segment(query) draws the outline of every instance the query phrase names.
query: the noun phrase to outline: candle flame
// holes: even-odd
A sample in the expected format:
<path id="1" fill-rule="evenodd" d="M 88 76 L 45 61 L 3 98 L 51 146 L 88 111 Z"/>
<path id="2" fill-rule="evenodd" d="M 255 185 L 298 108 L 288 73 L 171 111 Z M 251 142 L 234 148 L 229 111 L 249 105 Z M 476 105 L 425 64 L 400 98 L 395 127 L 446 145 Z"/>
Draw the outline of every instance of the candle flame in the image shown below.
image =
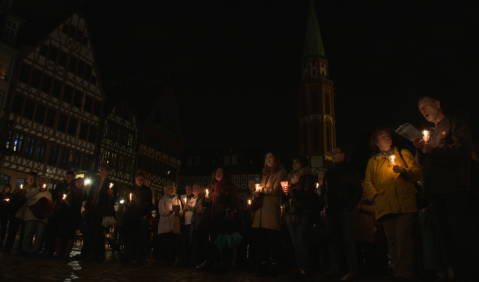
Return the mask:
<path id="1" fill-rule="evenodd" d="M 132 200 L 132 193 L 130 193 L 130 203 Z"/>
<path id="2" fill-rule="evenodd" d="M 67 195 L 65 194 L 63 194 L 63 198 L 62 198 L 64 201 Z"/>
<path id="3" fill-rule="evenodd" d="M 251 200 L 248 200 L 248 205 L 251 205 Z"/>
<path id="4" fill-rule="evenodd" d="M 110 189 L 115 185 L 113 183 L 110 183 L 109 187 Z"/>
<path id="5" fill-rule="evenodd" d="M 46 188 L 46 184 L 43 184 L 43 188 Z"/>

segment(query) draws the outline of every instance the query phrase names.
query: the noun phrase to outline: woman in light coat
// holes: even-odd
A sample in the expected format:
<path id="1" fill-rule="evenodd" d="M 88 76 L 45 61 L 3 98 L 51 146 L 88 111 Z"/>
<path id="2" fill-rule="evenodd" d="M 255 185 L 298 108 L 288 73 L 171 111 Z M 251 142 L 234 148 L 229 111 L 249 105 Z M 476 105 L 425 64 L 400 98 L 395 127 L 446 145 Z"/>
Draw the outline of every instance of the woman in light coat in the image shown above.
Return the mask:
<path id="1" fill-rule="evenodd" d="M 29 207 L 36 204 L 41 198 L 45 198 L 49 200 L 51 204 L 52 198 L 51 193 L 46 189 L 50 183 L 50 179 L 43 177 L 37 183 L 37 187 L 28 187 L 27 193 L 25 195 L 27 202 L 26 204 L 27 208 L 25 212 L 24 223 L 25 221 L 25 233 L 22 246 L 22 252 L 33 253 L 38 253 L 40 250 L 42 245 L 48 219 L 46 218 L 39 219 L 33 214 Z M 35 240 L 32 246 L 32 239 L 35 234 Z"/>
<path id="2" fill-rule="evenodd" d="M 257 277 L 263 277 L 267 276 L 271 278 L 276 278 L 278 274 L 278 267 L 280 251 L 280 236 L 281 220 L 280 222 L 281 210 L 280 206 L 282 191 L 281 181 L 287 181 L 288 177 L 286 172 L 280 161 L 280 155 L 273 153 L 268 153 L 265 158 L 265 165 L 263 169 L 263 174 L 260 183 L 260 190 L 254 193 L 255 198 L 263 197 L 263 205 L 255 212 L 252 227 L 256 229 L 258 240 L 260 264 Z M 268 267 L 268 262 L 271 262 L 271 267 Z"/>
<path id="3" fill-rule="evenodd" d="M 367 194 L 370 200 L 375 202 L 375 212 L 377 220 L 382 223 L 388 242 L 388 246 L 393 268 L 394 276 L 402 280 L 412 279 L 414 275 L 414 253 L 412 235 L 412 228 L 414 220 L 414 215 L 417 211 L 415 182 L 421 180 L 422 176 L 421 168 L 417 165 L 413 156 L 408 150 L 404 149 L 400 150 L 393 146 L 391 133 L 388 128 L 379 128 L 372 133 L 370 146 L 373 154 L 368 163 L 364 182 Z"/>
<path id="4" fill-rule="evenodd" d="M 180 219 L 183 215 L 181 201 L 176 194 L 176 188 L 172 185 L 167 187 L 165 196 L 162 197 L 158 204 L 158 210 L 160 217 L 158 228 L 160 250 L 160 254 L 164 254 L 164 259 L 169 265 L 174 264 L 176 256 L 176 248 L 180 233 Z"/>

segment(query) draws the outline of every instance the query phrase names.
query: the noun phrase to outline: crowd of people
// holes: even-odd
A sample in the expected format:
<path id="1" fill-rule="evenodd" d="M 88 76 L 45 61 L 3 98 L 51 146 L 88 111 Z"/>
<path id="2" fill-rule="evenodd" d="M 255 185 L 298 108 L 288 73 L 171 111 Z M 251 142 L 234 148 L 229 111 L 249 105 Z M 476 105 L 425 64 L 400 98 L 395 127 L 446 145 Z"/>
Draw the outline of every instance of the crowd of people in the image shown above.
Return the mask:
<path id="1" fill-rule="evenodd" d="M 55 258 L 69 258 L 78 232 L 82 234 L 83 244 L 77 260 L 105 260 L 105 231 L 112 227 L 114 231 L 110 243 L 113 254 L 122 250 L 121 262 L 145 264 L 150 257 L 159 263 L 173 266 L 194 267 L 217 274 L 224 274 L 230 267 L 242 266 L 257 277 L 277 278 L 282 269 L 288 269 L 293 281 L 314 281 L 319 271 L 321 279 L 330 280 L 340 279 L 353 280 L 381 275 L 396 281 L 413 281 L 420 276 L 431 281 L 479 281 L 478 266 L 478 189 L 479 165 L 468 126 L 460 117 L 444 114 L 440 101 L 429 96 L 419 99 L 419 110 L 433 126 L 429 138 L 419 138 L 414 141 L 416 153 L 395 145 L 389 128 L 379 128 L 372 133 L 370 141 L 371 156 L 363 179 L 350 163 L 350 156 L 344 147 L 336 147 L 331 152 L 332 166 L 325 172 L 313 175 L 308 158 L 301 155 L 294 157 L 289 174 L 281 162 L 280 155 L 273 152 L 266 153 L 261 179 L 249 179 L 249 192 L 241 199 L 226 167 L 215 168 L 209 185 L 197 183 L 186 186 L 185 195 L 178 195 L 174 185 L 167 186 L 164 197 L 156 200 L 149 186 L 150 182 L 141 171 L 136 174 L 134 184 L 121 198 L 109 177 L 110 169 L 106 164 L 100 167 L 98 180 L 87 186 L 83 178 L 74 179 L 73 172 L 67 172 L 64 182 L 48 191 L 49 179 L 30 172 L 25 184 L 13 191 L 10 185 L 6 185 L 0 199 L 0 242 L 5 253 L 10 253 L 16 239 L 22 254 L 37 254 L 42 252 Z"/>

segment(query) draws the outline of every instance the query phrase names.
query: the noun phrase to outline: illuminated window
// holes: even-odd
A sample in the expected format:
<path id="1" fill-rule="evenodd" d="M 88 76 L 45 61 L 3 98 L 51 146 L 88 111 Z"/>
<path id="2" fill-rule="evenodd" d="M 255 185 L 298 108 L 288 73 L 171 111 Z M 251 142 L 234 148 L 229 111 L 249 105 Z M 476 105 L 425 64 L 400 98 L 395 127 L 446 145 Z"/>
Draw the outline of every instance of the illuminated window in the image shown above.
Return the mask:
<path id="1" fill-rule="evenodd" d="M 326 121 L 326 148 L 328 152 L 331 152 L 332 150 L 332 124 L 330 120 L 328 118 Z"/>
<path id="2" fill-rule="evenodd" d="M 6 76 L 9 68 L 11 58 L 8 56 L 4 54 L 0 53 L 0 79 L 5 79 Z"/>
<path id="3" fill-rule="evenodd" d="M 19 133 L 17 133 L 14 142 L 13 151 L 18 152 L 22 152 L 24 140 L 24 135 Z"/>

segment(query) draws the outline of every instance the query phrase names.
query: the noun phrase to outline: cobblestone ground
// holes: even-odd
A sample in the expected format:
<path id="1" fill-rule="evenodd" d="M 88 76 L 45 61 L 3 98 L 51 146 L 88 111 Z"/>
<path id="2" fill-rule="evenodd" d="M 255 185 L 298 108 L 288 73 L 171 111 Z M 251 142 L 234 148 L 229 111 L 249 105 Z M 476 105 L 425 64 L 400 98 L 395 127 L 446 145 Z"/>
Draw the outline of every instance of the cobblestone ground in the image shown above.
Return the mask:
<path id="1" fill-rule="evenodd" d="M 106 260 L 98 262 L 66 260 L 49 258 L 39 255 L 34 257 L 21 255 L 8 255 L 0 252 L 0 281 L 6 282 L 15 281 L 29 282 L 56 281 L 69 281 L 73 282 L 80 281 L 259 281 L 267 281 L 267 280 L 255 278 L 254 273 L 236 269 L 232 269 L 225 274 L 220 276 L 191 268 L 174 267 L 160 266 L 154 261 L 150 259 L 146 265 L 140 265 L 134 262 L 125 264 L 119 262 L 119 258 L 115 255 L 111 255 L 108 251 L 108 255 Z M 282 274 L 279 279 L 273 281 L 288 281 L 288 275 Z M 316 281 L 322 281 L 317 277 Z"/>

